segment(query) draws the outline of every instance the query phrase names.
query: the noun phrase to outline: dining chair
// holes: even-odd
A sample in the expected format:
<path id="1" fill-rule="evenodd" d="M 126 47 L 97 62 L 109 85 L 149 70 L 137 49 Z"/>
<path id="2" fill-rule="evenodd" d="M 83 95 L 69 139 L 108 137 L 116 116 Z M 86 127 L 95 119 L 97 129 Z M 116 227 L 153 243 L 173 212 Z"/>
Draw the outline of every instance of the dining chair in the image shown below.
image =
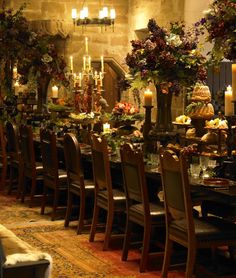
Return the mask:
<path id="1" fill-rule="evenodd" d="M 9 157 L 9 181 L 8 194 L 12 194 L 11 193 L 13 189 L 17 189 L 17 197 L 19 197 L 19 191 L 22 186 L 23 178 L 23 166 L 20 148 L 19 135 L 19 131 L 17 127 L 13 122 L 7 121 L 5 125 L 6 136 L 7 142 L 7 154 Z"/>
<path id="2" fill-rule="evenodd" d="M 0 184 L 0 189 L 5 189 L 7 180 L 7 174 L 8 164 L 8 160 L 6 146 L 6 140 L 4 128 L 4 124 L 2 123 L 0 123 L 0 167 L 1 171 Z"/>
<path id="3" fill-rule="evenodd" d="M 127 214 L 124 244 L 123 245 L 122 258 L 123 262 L 127 260 L 130 247 L 135 229 L 135 224 L 142 226 L 144 230 L 142 241 L 142 250 L 140 264 L 140 272 L 146 271 L 150 252 L 151 234 L 154 229 L 160 233 L 161 234 L 165 225 L 165 213 L 163 205 L 149 201 L 149 195 L 145 175 L 145 168 L 143 158 L 143 154 L 141 150 L 135 150 L 131 144 L 126 143 L 120 148 L 121 158 L 121 162 L 126 199 L 126 210 Z M 155 255 L 163 257 L 164 253 L 159 251 Z M 164 248 L 164 244 L 159 243 L 159 247 Z"/>
<path id="4" fill-rule="evenodd" d="M 187 248 L 187 257 L 185 277 L 189 278 L 192 277 L 196 270 L 196 257 L 198 249 L 207 248 L 213 250 L 220 246 L 236 246 L 236 225 L 226 220 L 213 216 L 198 218 L 194 216 L 191 198 L 191 187 L 189 183 L 188 170 L 186 158 L 181 151 L 179 158 L 173 151 L 167 150 L 160 155 L 161 172 L 162 184 L 164 192 L 164 198 L 166 222 L 166 238 L 165 253 L 162 271 L 162 277 L 165 278 L 168 276 L 168 271 L 170 264 L 171 255 L 173 251 L 173 243 L 175 242 Z"/>
<path id="5" fill-rule="evenodd" d="M 118 188 L 113 187 L 110 166 L 109 156 L 107 142 L 104 137 L 99 137 L 93 134 L 91 138 L 92 159 L 93 169 L 93 173 L 95 185 L 94 207 L 93 216 L 89 239 L 90 242 L 93 242 L 95 237 L 97 227 L 100 208 L 101 208 L 107 212 L 103 250 L 108 250 L 109 246 L 112 236 L 112 232 L 114 216 L 115 213 L 121 213 L 125 211 L 125 195 L 123 191 Z"/>
<path id="6" fill-rule="evenodd" d="M 71 133 L 67 133 L 64 137 L 64 150 L 66 169 L 67 173 L 68 185 L 68 197 L 66 214 L 64 226 L 68 228 L 72 212 L 73 204 L 73 197 L 78 195 L 79 199 L 79 219 L 77 229 L 77 234 L 81 234 L 82 230 L 84 227 L 86 208 L 90 202 L 88 203 L 85 201 L 89 201 L 88 197 L 90 197 L 90 201 L 92 200 L 94 193 L 94 188 L 95 188 L 93 180 L 85 179 L 83 170 L 81 152 L 79 143 L 76 136 Z"/>
<path id="7" fill-rule="evenodd" d="M 46 202 L 48 199 L 50 191 L 52 192 L 51 197 L 52 195 L 53 202 L 52 209 L 51 220 L 54 221 L 56 217 L 56 212 L 60 209 L 65 209 L 65 206 L 60 206 L 60 202 L 64 201 L 64 199 L 67 199 L 68 184 L 67 183 L 67 174 L 65 170 L 59 167 L 58 151 L 57 146 L 57 141 L 56 136 L 54 132 L 48 129 L 40 129 L 40 141 L 42 158 L 43 170 L 44 185 L 42 202 L 41 207 L 41 214 L 44 214 L 45 210 Z"/>
<path id="8" fill-rule="evenodd" d="M 33 203 L 36 198 L 42 198 L 43 186 L 43 166 L 42 161 L 36 161 L 35 148 L 32 127 L 28 125 L 23 124 L 19 126 L 20 139 L 21 153 L 23 161 L 23 180 L 22 185 L 20 189 L 21 201 L 24 202 L 25 196 L 27 192 L 28 185 L 27 181 L 30 180 L 30 199 L 29 206 L 32 207 Z"/>

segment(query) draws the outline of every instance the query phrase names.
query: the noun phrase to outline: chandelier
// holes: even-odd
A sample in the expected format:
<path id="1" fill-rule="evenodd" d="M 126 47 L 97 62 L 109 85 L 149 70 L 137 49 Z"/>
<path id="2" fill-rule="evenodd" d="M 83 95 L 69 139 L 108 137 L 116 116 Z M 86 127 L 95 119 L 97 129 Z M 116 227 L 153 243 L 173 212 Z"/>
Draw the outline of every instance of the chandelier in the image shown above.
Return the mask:
<path id="1" fill-rule="evenodd" d="M 82 29 L 86 28 L 86 26 L 92 26 L 94 25 L 101 26 L 101 28 L 105 27 L 105 31 L 107 26 L 112 26 L 113 32 L 114 30 L 114 25 L 116 16 L 116 12 L 114 8 L 110 8 L 110 9 L 106 6 L 103 7 L 99 10 L 98 17 L 92 17 L 94 18 L 89 17 L 89 10 L 84 1 L 82 7 L 82 8 L 79 13 L 77 13 L 77 9 L 75 8 L 72 9 L 72 18 L 74 26 L 82 26 Z"/>

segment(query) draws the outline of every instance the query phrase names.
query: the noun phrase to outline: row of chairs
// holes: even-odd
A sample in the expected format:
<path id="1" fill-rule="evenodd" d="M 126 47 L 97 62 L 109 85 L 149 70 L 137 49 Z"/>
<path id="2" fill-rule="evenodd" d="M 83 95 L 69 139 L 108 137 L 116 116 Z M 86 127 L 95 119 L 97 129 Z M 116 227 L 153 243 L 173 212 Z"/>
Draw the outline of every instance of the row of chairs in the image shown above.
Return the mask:
<path id="1" fill-rule="evenodd" d="M 159 204 L 149 203 L 142 151 L 133 149 L 130 144 L 126 144 L 121 147 L 121 161 L 124 185 L 124 190 L 114 187 L 112 182 L 108 149 L 105 139 L 92 135 L 91 139 L 93 174 L 93 180 L 85 180 L 81 158 L 80 146 L 75 135 L 67 133 L 64 138 L 64 148 L 66 171 L 58 168 L 56 173 L 54 165 L 59 165 L 57 153 L 56 136 L 52 131 L 42 130 L 40 135 L 41 139 L 41 148 L 43 171 L 44 188 L 41 212 L 43 214 L 49 190 L 54 191 L 52 217 L 54 221 L 58 207 L 60 192 L 68 193 L 67 207 L 65 221 L 65 226 L 69 226 L 73 204 L 73 195 L 80 196 L 80 209 L 77 233 L 82 233 L 84 226 L 84 217 L 86 209 L 86 196 L 94 197 L 93 204 L 94 204 L 93 217 L 88 241 L 94 241 L 98 224 L 100 207 L 107 212 L 103 250 L 108 250 L 112 237 L 112 231 L 115 213 L 126 213 L 126 225 L 123 245 L 122 260 L 127 260 L 128 254 L 132 240 L 133 224 L 141 225 L 144 229 L 140 267 L 141 273 L 147 269 L 150 247 L 150 239 L 152 228 L 158 228 L 154 231 L 161 231 L 161 227 L 166 226 L 166 240 L 165 247 L 161 246 L 165 252 L 158 252 L 159 257 L 165 253 L 162 271 L 162 277 L 167 277 L 174 241 L 188 249 L 186 272 L 186 277 L 192 277 L 195 270 L 196 254 L 199 248 L 215 248 L 219 246 L 236 246 L 236 225 L 215 216 L 205 217 L 195 217 L 193 213 L 190 186 L 188 177 L 186 157 L 181 153 L 179 157 L 174 153 L 167 150 L 163 151 L 160 155 L 162 184 L 164 192 L 164 207 Z M 24 127 L 20 127 L 22 136 Z M 25 158 L 24 156 L 24 169 L 26 169 Z M 24 195 L 24 189 L 19 191 Z M 22 149 L 23 153 L 23 144 L 21 140 Z"/>
<path id="2" fill-rule="evenodd" d="M 74 134 L 65 134 L 63 144 L 66 169 L 59 169 L 58 150 L 56 135 L 51 130 L 43 129 L 40 133 L 41 162 L 36 160 L 35 149 L 33 134 L 31 127 L 23 125 L 19 126 L 19 139 L 17 129 L 15 125 L 11 123 L 6 123 L 6 133 L 11 129 L 15 136 L 11 135 L 15 142 L 17 141 L 18 165 L 17 169 L 18 177 L 18 182 L 17 195 L 23 202 L 27 192 L 27 184 L 24 180 L 27 178 L 31 180 L 30 191 L 30 206 L 32 206 L 35 197 L 38 182 L 42 188 L 41 181 L 43 181 L 43 189 L 41 205 L 41 214 L 45 213 L 45 207 L 50 196 L 52 196 L 52 210 L 51 219 L 55 220 L 59 206 L 60 196 L 64 197 L 67 196 L 67 206 L 65 220 L 65 226 L 69 226 L 73 205 L 73 196 L 76 195 L 80 197 L 80 204 L 79 221 L 77 231 L 78 234 L 82 232 L 84 225 L 84 217 L 86 209 L 86 196 L 93 197 L 94 208 L 92 221 L 89 238 L 90 243 L 94 241 L 98 226 L 100 209 L 106 210 L 106 215 L 105 232 L 103 250 L 107 250 L 110 246 L 113 236 L 117 237 L 117 234 L 113 234 L 114 218 L 116 213 L 126 215 L 127 222 L 126 224 L 124 244 L 122 255 L 122 260 L 127 260 L 129 250 L 132 237 L 132 224 L 135 223 L 144 227 L 144 231 L 140 269 L 141 272 L 145 271 L 147 267 L 151 232 L 153 227 L 164 226 L 164 210 L 161 206 L 149 203 L 146 181 L 144 177 L 144 165 L 141 153 L 134 152 L 131 145 L 125 145 L 121 154 L 122 154 L 125 191 L 120 188 L 114 187 L 111 175 L 108 149 L 106 140 L 95 135 L 91 136 L 93 174 L 94 180 L 87 180 L 84 178 L 83 169 L 81 162 L 81 154 L 79 142 Z M 9 158 L 10 164 L 10 169 L 13 168 L 11 164 L 11 158 Z M 13 185 L 10 185 L 11 190 L 7 190 L 10 194 Z M 9 145 L 8 136 L 6 136 Z"/>

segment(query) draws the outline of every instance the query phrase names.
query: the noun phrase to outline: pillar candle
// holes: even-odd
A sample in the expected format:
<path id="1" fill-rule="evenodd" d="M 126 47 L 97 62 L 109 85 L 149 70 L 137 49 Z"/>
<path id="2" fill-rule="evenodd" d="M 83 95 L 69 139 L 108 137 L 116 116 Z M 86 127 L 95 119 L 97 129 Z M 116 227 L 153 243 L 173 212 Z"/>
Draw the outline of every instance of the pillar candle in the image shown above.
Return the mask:
<path id="1" fill-rule="evenodd" d="M 73 72 L 73 56 L 70 56 L 70 67 L 72 74 Z"/>
<path id="2" fill-rule="evenodd" d="M 52 87 L 52 98 L 58 98 L 58 88 L 56 85 Z"/>
<path id="3" fill-rule="evenodd" d="M 17 73 L 18 75 L 17 71 L 17 67 L 15 65 L 13 68 L 13 79 L 16 79 L 17 77 Z"/>
<path id="4" fill-rule="evenodd" d="M 152 106 L 152 91 L 149 90 L 151 89 L 148 89 L 144 91 L 144 106 Z"/>
<path id="5" fill-rule="evenodd" d="M 103 80 L 102 82 L 103 76 L 102 72 L 99 73 L 100 86 L 102 87 L 103 85 Z"/>
<path id="6" fill-rule="evenodd" d="M 96 70 L 94 74 L 95 85 L 97 86 L 98 75 Z"/>
<path id="7" fill-rule="evenodd" d="M 236 64 L 232 64 L 232 97 L 233 101 L 236 101 Z"/>
<path id="8" fill-rule="evenodd" d="M 225 92 L 225 116 L 229 116 L 233 114 L 233 110 L 232 97 L 232 90 L 231 86 L 227 86 L 227 90 Z"/>
<path id="9" fill-rule="evenodd" d="M 110 131 L 110 124 L 108 123 L 104 123 L 103 126 L 103 133 L 109 133 Z"/>

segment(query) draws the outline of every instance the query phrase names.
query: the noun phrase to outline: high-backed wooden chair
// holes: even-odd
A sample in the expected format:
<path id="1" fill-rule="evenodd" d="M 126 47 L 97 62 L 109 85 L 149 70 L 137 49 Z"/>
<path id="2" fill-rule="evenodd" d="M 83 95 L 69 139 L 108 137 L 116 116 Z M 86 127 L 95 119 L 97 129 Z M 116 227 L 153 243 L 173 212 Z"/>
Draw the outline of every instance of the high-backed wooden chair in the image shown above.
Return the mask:
<path id="1" fill-rule="evenodd" d="M 67 198 L 67 192 L 68 188 L 67 179 L 67 174 L 65 170 L 59 168 L 58 154 L 56 136 L 54 132 L 50 130 L 46 129 L 42 129 L 40 132 L 40 137 L 42 157 L 43 168 L 44 186 L 42 202 L 41 209 L 41 214 L 44 214 L 47 198 L 48 200 L 49 191 L 52 191 L 53 205 L 52 211 L 51 220 L 55 220 L 57 210 L 63 207 L 59 207 L 60 203 L 59 202 L 61 197 Z"/>
<path id="2" fill-rule="evenodd" d="M 5 127 L 7 142 L 7 153 L 9 157 L 9 165 L 10 169 L 9 178 L 9 184 L 8 193 L 9 195 L 14 187 L 15 183 L 16 185 L 17 191 L 17 195 L 19 198 L 19 189 L 21 188 L 23 180 L 23 167 L 21 154 L 20 149 L 19 135 L 19 131 L 16 125 L 9 121 L 7 121 Z"/>
<path id="3" fill-rule="evenodd" d="M 139 150 L 134 150 L 131 144 L 124 144 L 121 148 L 121 161 L 124 185 L 126 194 L 126 203 L 127 217 L 125 237 L 122 255 L 122 260 L 127 260 L 129 248 L 132 242 L 132 232 L 134 232 L 133 225 L 134 223 L 143 227 L 144 231 L 142 243 L 142 251 L 140 263 L 140 272 L 144 272 L 146 270 L 149 256 L 150 245 L 152 228 L 157 227 L 165 227 L 165 218 L 164 207 L 157 203 L 149 203 L 148 188 L 146 182 L 143 158 L 143 153 Z M 163 256 L 164 252 L 159 252 L 155 255 Z M 164 248 L 164 243 L 159 245 Z"/>
<path id="4" fill-rule="evenodd" d="M 236 246 L 236 225 L 231 222 L 215 217 L 195 218 L 193 214 L 191 195 L 191 189 L 188 178 L 188 169 L 185 157 L 181 153 L 179 159 L 173 151 L 164 151 L 160 157 L 162 178 L 162 182 L 164 193 L 164 201 L 166 214 L 166 240 L 165 253 L 162 271 L 162 277 L 164 278 L 168 276 L 168 270 L 174 241 L 187 248 L 188 254 L 187 256 L 186 271 L 185 277 L 188 278 L 192 277 L 195 271 L 197 250 L 201 248 L 215 248 L 219 246 Z"/>
<path id="5" fill-rule="evenodd" d="M 1 171 L 0 180 L 0 189 L 5 189 L 6 185 L 7 171 L 7 158 L 6 143 L 6 139 L 4 130 L 4 126 L 3 123 L 0 123 L 0 167 Z"/>
<path id="6" fill-rule="evenodd" d="M 43 166 L 41 161 L 36 161 L 34 141 L 33 136 L 33 132 L 31 126 L 23 125 L 21 125 L 19 129 L 20 133 L 20 137 L 21 153 L 23 161 L 23 175 L 24 179 L 22 184 L 22 188 L 20 190 L 22 202 L 24 201 L 25 195 L 27 191 L 27 185 L 26 179 L 30 180 L 31 184 L 30 189 L 30 199 L 29 206 L 31 207 L 33 204 L 34 199 L 37 197 L 42 197 L 43 185 Z M 36 188 L 37 190 L 39 192 L 36 192 Z"/>
<path id="7" fill-rule="evenodd" d="M 80 200 L 79 205 L 79 220 L 77 229 L 77 233 L 80 234 L 84 226 L 84 221 L 86 209 L 86 196 L 92 198 L 94 194 L 94 184 L 93 180 L 89 180 L 84 178 L 83 168 L 81 161 L 81 153 L 79 143 L 75 135 L 68 132 L 64 137 L 64 151 L 66 167 L 68 180 L 68 195 L 67 208 L 65 220 L 65 227 L 69 226 L 69 223 L 72 211 L 73 201 L 73 196 L 79 196 Z"/>
<path id="8" fill-rule="evenodd" d="M 92 242 L 94 241 L 100 208 L 101 208 L 107 211 L 107 215 L 105 233 L 105 237 L 104 241 L 103 250 L 107 250 L 111 239 L 113 222 L 114 214 L 116 212 L 125 212 L 125 196 L 124 192 L 118 189 L 113 188 L 112 183 L 111 175 L 109 158 L 107 144 L 105 138 L 100 138 L 93 134 L 91 140 L 92 146 L 92 153 L 93 171 L 95 186 L 94 209 L 89 241 Z"/>

